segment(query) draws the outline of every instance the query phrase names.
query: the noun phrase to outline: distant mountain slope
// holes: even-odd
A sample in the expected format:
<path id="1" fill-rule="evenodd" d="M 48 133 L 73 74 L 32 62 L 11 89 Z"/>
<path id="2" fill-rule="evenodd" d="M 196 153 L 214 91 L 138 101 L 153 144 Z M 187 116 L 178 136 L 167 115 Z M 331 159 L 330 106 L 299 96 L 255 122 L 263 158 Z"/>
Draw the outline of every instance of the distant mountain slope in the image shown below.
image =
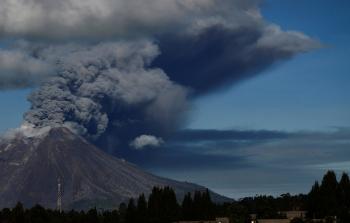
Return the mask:
<path id="1" fill-rule="evenodd" d="M 19 200 L 27 206 L 31 206 L 38 203 L 46 207 L 55 208 L 57 199 L 57 179 L 61 178 L 63 186 L 63 193 L 62 202 L 65 209 L 83 209 L 94 207 L 112 208 L 132 197 L 136 197 L 142 193 L 149 194 L 153 186 L 169 186 L 175 189 L 178 199 L 181 200 L 185 193 L 206 188 L 193 184 L 171 180 L 150 174 L 127 162 L 106 154 L 82 138 L 63 128 L 54 128 L 39 137 L 18 137 L 10 141 L 0 143 L 0 207 L 11 207 Z M 213 201 L 228 201 L 228 199 L 212 192 Z"/>

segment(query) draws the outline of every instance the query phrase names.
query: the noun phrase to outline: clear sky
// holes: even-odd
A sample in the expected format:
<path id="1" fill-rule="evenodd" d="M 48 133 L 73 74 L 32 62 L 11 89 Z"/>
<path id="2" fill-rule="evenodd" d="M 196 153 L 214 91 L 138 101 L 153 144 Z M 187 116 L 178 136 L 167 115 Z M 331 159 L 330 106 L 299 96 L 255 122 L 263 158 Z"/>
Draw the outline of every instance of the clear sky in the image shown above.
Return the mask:
<path id="1" fill-rule="evenodd" d="M 216 92 L 207 94 L 196 99 L 187 124 L 184 128 L 194 131 L 182 133 L 165 143 L 163 148 L 140 152 L 130 151 L 121 153 L 129 160 L 157 174 L 181 180 L 186 180 L 205 185 L 220 193 L 235 198 L 262 193 L 277 195 L 286 192 L 296 193 L 308 191 L 313 181 L 321 177 L 327 169 L 350 172 L 350 45 L 350 0 L 265 0 L 261 6 L 262 14 L 267 21 L 278 24 L 285 30 L 299 30 L 324 44 L 322 48 L 303 54 L 299 54 L 292 58 L 275 65 L 258 75 Z M 22 120 L 22 115 L 30 108 L 26 98 L 32 89 L 0 91 L 0 132 L 17 127 Z M 191 141 L 185 137 L 198 137 Z"/>

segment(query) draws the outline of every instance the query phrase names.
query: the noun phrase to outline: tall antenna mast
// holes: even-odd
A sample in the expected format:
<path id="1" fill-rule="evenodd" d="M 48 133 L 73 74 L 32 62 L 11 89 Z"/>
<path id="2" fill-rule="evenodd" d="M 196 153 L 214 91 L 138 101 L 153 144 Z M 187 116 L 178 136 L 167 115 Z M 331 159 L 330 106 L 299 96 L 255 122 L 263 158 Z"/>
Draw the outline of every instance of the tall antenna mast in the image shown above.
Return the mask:
<path id="1" fill-rule="evenodd" d="M 60 212 L 62 212 L 62 186 L 60 177 L 58 177 L 57 184 L 58 182 L 57 187 L 57 210 Z"/>

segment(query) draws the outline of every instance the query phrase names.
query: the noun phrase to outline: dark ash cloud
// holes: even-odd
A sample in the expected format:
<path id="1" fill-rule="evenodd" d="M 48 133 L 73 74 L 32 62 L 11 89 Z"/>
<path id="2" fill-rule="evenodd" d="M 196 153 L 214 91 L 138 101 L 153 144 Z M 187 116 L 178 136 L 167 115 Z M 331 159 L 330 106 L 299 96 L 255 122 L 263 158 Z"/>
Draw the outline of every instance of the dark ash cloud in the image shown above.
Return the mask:
<path id="1" fill-rule="evenodd" d="M 279 27 L 273 26 L 264 28 L 259 26 L 255 27 L 243 27 L 234 29 L 219 25 L 206 28 L 195 35 L 185 34 L 168 35 L 159 37 L 159 46 L 162 53 L 152 64 L 156 67 L 162 67 L 172 80 L 185 86 L 190 87 L 194 90 L 197 95 L 212 91 L 224 86 L 229 86 L 237 82 L 253 77 L 277 62 L 287 59 L 298 53 L 305 52 L 319 47 L 319 43 L 315 42 L 302 34 L 281 31 Z"/>
<path id="2" fill-rule="evenodd" d="M 65 126 L 90 139 L 96 139 L 105 133 L 107 129 L 120 129 L 131 132 L 134 123 L 137 127 L 137 135 L 130 134 L 132 138 L 142 134 L 148 134 L 147 126 L 151 126 L 158 134 L 163 128 L 173 129 L 179 123 L 187 108 L 187 89 L 171 81 L 161 69 L 148 68 L 148 64 L 158 53 L 158 47 L 147 41 L 131 42 L 105 43 L 92 46 L 76 46 L 72 45 L 44 48 L 36 53 L 50 62 L 55 61 L 57 74 L 32 93 L 28 99 L 31 103 L 31 107 L 24 117 L 25 122 L 32 124 L 39 128 L 50 126 Z"/>
<path id="3" fill-rule="evenodd" d="M 119 148 L 128 148 L 135 138 L 144 135 L 149 135 L 166 140 L 175 131 L 185 124 L 187 112 L 190 107 L 192 98 L 231 85 L 260 73 L 272 65 L 301 53 L 320 47 L 319 42 L 297 31 L 284 31 L 279 27 L 264 20 L 259 10 L 259 0 L 149 0 L 146 5 L 144 0 L 28 0 L 3 0 L 0 9 L 0 38 L 11 40 L 7 45 L 6 50 L 0 50 L 0 89 L 39 86 L 28 98 L 32 106 L 24 116 L 24 124 L 38 128 L 50 126 L 65 126 L 93 141 L 98 145 L 109 151 L 114 151 Z"/>
<path id="4" fill-rule="evenodd" d="M 22 81 L 18 86 L 28 87 L 39 81 L 43 69 L 52 65 L 46 61 L 38 60 L 35 50 L 29 45 L 41 45 L 40 48 L 48 47 L 53 44 L 77 42 L 82 43 L 101 42 L 125 39 L 131 40 L 147 38 L 155 41 L 160 48 L 161 55 L 154 61 L 153 65 L 164 70 L 171 79 L 179 84 L 192 88 L 196 94 L 205 93 L 250 77 L 257 74 L 277 62 L 291 57 L 299 53 L 308 51 L 320 47 L 319 42 L 297 31 L 284 31 L 279 27 L 264 20 L 259 10 L 259 0 L 152 0 L 145 4 L 140 0 L 91 0 L 87 1 L 77 0 L 64 0 L 60 1 L 48 0 L 29 0 L 24 3 L 20 0 L 3 0 L 0 12 L 0 37 L 21 39 L 28 40 L 25 54 L 32 57 L 26 59 L 28 66 L 38 75 L 21 75 L 24 69 L 18 69 L 18 74 L 14 71 L 8 73 Z M 10 65 L 21 67 L 20 59 Z M 17 51 L 23 49 L 15 44 L 11 49 Z M 12 81 L 16 78 L 9 80 L 3 78 L 2 82 Z"/>

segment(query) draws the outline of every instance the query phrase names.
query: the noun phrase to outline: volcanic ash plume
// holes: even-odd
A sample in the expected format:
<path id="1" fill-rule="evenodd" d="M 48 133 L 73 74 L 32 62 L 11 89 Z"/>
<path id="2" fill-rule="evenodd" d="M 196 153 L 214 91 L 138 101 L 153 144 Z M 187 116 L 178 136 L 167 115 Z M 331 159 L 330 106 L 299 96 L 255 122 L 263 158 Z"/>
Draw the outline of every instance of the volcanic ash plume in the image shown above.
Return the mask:
<path id="1" fill-rule="evenodd" d="M 39 129 L 48 126 L 64 126 L 73 130 L 77 133 L 92 139 L 96 139 L 108 129 L 128 128 L 129 133 L 133 125 L 137 127 L 137 133 L 129 137 L 134 137 L 152 130 L 152 134 L 157 133 L 164 128 L 174 128 L 182 117 L 187 107 L 187 90 L 183 87 L 172 82 L 161 69 L 147 67 L 151 61 L 159 54 L 157 46 L 147 41 L 138 41 L 136 42 L 119 42 L 107 43 L 91 46 L 57 46 L 44 48 L 38 51 L 38 56 L 54 66 L 57 73 L 29 96 L 32 108 L 25 115 L 25 122 L 32 124 Z"/>
<path id="2" fill-rule="evenodd" d="M 144 0 L 25 0 L 2 0 L 0 10 L 0 90 L 34 87 L 40 87 L 28 97 L 32 107 L 25 115 L 25 126 L 32 126 L 36 129 L 47 127 L 64 126 L 104 147 L 102 143 L 116 147 L 121 145 L 126 147 L 145 148 L 149 145 L 160 145 L 160 139 L 165 139 L 182 124 L 188 108 L 189 90 L 192 98 L 199 97 L 241 82 L 262 73 L 273 65 L 299 54 L 321 47 L 320 42 L 298 31 L 284 30 L 276 24 L 266 21 L 260 12 L 259 0 L 148 0 L 146 5 Z"/>

